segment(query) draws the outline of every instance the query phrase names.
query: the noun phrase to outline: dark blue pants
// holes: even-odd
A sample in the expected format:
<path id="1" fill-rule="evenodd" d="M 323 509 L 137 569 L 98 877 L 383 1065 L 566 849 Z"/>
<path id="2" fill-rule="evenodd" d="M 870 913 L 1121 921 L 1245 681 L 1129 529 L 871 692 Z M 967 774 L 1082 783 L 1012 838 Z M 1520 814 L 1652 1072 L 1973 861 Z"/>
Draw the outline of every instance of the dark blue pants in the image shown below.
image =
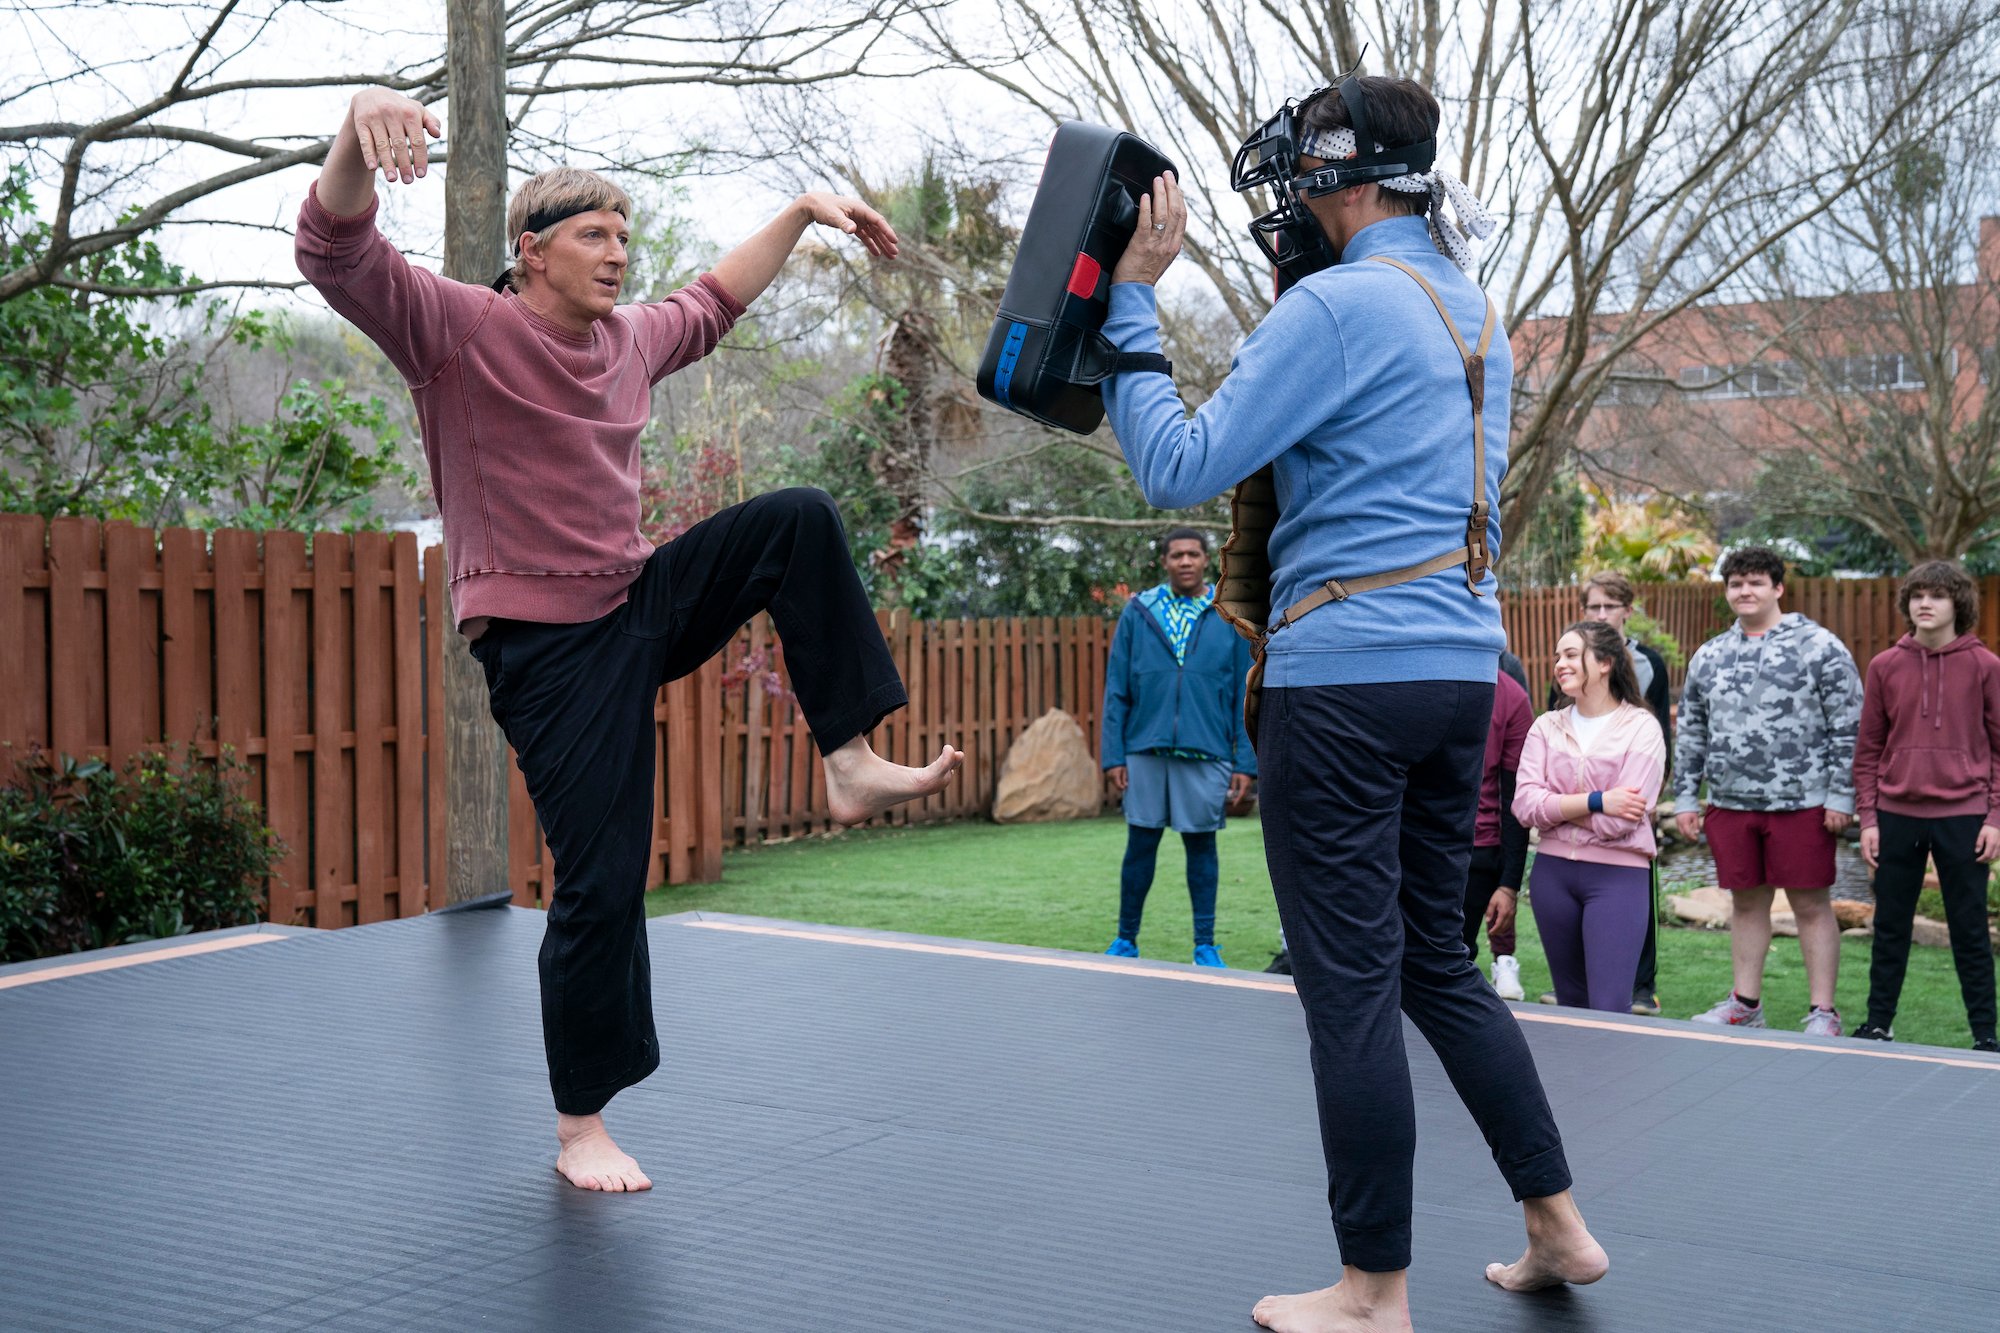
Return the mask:
<path id="1" fill-rule="evenodd" d="M 1396 1271 L 1410 1264 L 1415 1112 L 1401 1017 L 1405 1013 L 1432 1045 L 1517 1199 L 1559 1194 L 1572 1183 L 1557 1129 L 1519 1023 L 1481 977 L 1463 942 L 1463 896 L 1494 687 L 1484 683 L 1400 682 L 1264 690 L 1258 750 L 1267 859 L 1309 1035 L 1333 1218 L 1342 1261 L 1368 1271 Z"/>
<path id="2" fill-rule="evenodd" d="M 658 1065 L 643 900 L 654 837 L 655 700 L 661 685 L 699 669 L 759 610 L 773 615 L 800 708 L 823 755 L 865 732 L 908 699 L 851 561 L 838 511 L 821 490 L 795 489 L 766 494 L 720 512 L 655 551 L 621 607 L 594 621 L 574 625 L 498 620 L 471 647 L 485 672 L 492 714 L 513 747 L 553 858 L 553 889 L 545 893 L 547 926 L 539 957 L 545 1046 L 556 1107 L 569 1115 L 595 1114 L 618 1092 L 648 1076 Z"/>
<path id="3" fill-rule="evenodd" d="M 1127 846 L 1121 869 L 1121 899 L 1117 932 L 1119 937 L 1136 943 L 1144 905 L 1154 878 L 1157 852 L 1166 830 L 1129 825 Z M 1182 833 L 1185 852 L 1187 882 L 1192 911 L 1195 945 L 1213 944 L 1219 880 L 1219 857 L 1215 833 Z"/>

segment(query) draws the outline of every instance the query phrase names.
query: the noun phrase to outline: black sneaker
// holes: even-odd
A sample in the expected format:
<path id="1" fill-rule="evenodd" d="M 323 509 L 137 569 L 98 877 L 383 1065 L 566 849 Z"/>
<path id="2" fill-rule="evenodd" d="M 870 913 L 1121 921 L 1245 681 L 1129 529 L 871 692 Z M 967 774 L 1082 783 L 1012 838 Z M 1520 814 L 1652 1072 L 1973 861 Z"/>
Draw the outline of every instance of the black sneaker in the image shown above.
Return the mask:
<path id="1" fill-rule="evenodd" d="M 1993 1037 L 1987 1037 L 1976 1040 L 1973 1044 L 1972 1049 L 1977 1052 L 1994 1053 L 2000 1053 L 2000 1040 Z"/>
<path id="2" fill-rule="evenodd" d="M 1276 954 L 1271 962 L 1263 971 L 1269 974 L 1292 975 L 1292 968 L 1287 949 Z"/>
<path id="3" fill-rule="evenodd" d="M 1870 1023 L 1863 1023 L 1850 1034 L 1851 1038 L 1886 1042 L 1893 1041 L 1892 1031 Z M 1993 1048 L 2000 1051 L 2000 1045 Z"/>
<path id="4" fill-rule="evenodd" d="M 1634 995 L 1631 1005 L 1631 1013 L 1640 1016 L 1660 1016 L 1661 1007 L 1656 993 L 1639 992 Z"/>

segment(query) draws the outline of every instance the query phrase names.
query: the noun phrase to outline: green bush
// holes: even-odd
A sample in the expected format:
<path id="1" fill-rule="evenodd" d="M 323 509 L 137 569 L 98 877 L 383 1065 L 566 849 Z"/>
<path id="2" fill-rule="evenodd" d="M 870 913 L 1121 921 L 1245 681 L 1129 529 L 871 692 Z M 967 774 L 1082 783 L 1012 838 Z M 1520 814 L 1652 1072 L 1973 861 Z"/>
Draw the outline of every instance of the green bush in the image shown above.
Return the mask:
<path id="1" fill-rule="evenodd" d="M 139 753 L 119 775 L 101 760 L 31 755 L 15 784 L 0 789 L 0 961 L 13 961 L 254 922 L 259 918 L 263 883 L 281 851 L 258 808 L 240 792 L 245 768 L 225 746 L 221 759 L 209 762 L 191 750 Z"/>

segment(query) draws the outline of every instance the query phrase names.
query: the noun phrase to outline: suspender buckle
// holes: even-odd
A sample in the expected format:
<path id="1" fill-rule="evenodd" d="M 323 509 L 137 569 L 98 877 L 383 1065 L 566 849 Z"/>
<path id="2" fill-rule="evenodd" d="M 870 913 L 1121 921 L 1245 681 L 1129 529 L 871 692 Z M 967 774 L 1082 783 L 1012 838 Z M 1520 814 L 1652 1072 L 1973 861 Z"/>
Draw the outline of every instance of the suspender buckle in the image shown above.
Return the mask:
<path id="1" fill-rule="evenodd" d="M 1468 589 L 1476 596 L 1482 596 L 1477 586 L 1491 566 L 1491 556 L 1488 541 L 1488 526 L 1489 506 L 1482 500 L 1473 505 L 1467 521 L 1466 540 L 1467 555 L 1466 566 L 1466 581 Z"/>
<path id="2" fill-rule="evenodd" d="M 1341 602 L 1347 600 L 1351 594 L 1337 579 L 1330 578 L 1325 582 L 1324 587 L 1334 602 Z"/>

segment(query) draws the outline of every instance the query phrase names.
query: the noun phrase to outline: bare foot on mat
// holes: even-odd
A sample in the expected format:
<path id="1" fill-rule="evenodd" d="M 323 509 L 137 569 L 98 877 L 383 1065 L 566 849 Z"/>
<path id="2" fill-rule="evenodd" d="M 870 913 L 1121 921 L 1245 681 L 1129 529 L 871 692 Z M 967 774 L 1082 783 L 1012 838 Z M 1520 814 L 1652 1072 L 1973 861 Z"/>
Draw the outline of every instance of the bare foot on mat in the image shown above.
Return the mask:
<path id="1" fill-rule="evenodd" d="M 1487 1279 L 1509 1291 L 1532 1291 L 1565 1284 L 1586 1285 L 1603 1278 L 1609 1269 L 1608 1255 L 1588 1231 L 1568 1191 L 1559 1195 L 1523 1201 L 1530 1244 L 1520 1260 L 1512 1264 L 1489 1263 L 1485 1271 Z"/>
<path id="2" fill-rule="evenodd" d="M 1266 1296 L 1252 1310 L 1254 1322 L 1277 1333 L 1410 1333 L 1412 1326 L 1407 1300 L 1407 1287 L 1400 1281 L 1376 1284 L 1380 1289 L 1371 1295 L 1362 1293 L 1366 1282 L 1349 1279 L 1328 1288 L 1304 1294 Z M 1384 1278 L 1402 1275 L 1365 1275 Z"/>
<path id="3" fill-rule="evenodd" d="M 875 754 L 864 737 L 857 737 L 825 758 L 829 814 L 842 825 L 858 825 L 902 802 L 934 794 L 946 788 L 963 762 L 963 752 L 946 745 L 936 760 L 921 769 L 896 764 Z"/>
<path id="4" fill-rule="evenodd" d="M 633 1158 L 619 1149 L 606 1130 L 601 1115 L 581 1116 L 559 1115 L 558 1137 L 562 1147 L 555 1167 L 571 1184 L 583 1189 L 610 1192 L 640 1191 L 650 1189 L 652 1184 Z"/>

